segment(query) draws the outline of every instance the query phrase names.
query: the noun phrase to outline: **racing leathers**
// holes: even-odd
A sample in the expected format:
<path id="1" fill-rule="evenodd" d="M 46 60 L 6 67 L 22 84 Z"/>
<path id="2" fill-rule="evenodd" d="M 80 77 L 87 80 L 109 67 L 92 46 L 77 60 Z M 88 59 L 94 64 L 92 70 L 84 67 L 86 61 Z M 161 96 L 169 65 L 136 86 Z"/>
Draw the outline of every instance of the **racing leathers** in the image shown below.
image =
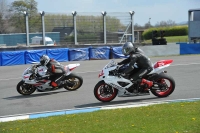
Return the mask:
<path id="1" fill-rule="evenodd" d="M 50 78 L 52 80 L 51 85 L 54 87 L 60 86 L 62 83 L 62 81 L 65 76 L 65 71 L 62 65 L 57 61 L 53 59 L 52 58 L 46 66 L 47 68 L 48 73 L 49 71 L 51 75 Z"/>
<path id="2" fill-rule="evenodd" d="M 47 66 L 47 75 L 46 75 L 42 77 L 38 77 L 39 81 L 41 79 L 45 79 L 47 78 L 51 80 L 51 81 L 50 85 L 54 87 L 58 87 L 63 83 L 62 81 L 65 76 L 65 71 L 62 65 L 57 61 L 53 59 L 52 59 L 47 63 L 46 68 Z"/>
<path id="3" fill-rule="evenodd" d="M 136 52 L 134 54 L 130 54 L 130 56 L 117 64 L 120 65 L 129 64 L 127 68 L 122 72 L 122 74 L 127 75 L 129 75 L 129 79 L 134 82 L 134 81 L 141 82 L 142 77 L 143 77 L 149 73 L 153 70 L 152 64 L 149 58 L 145 55 L 141 49 L 137 48 L 136 47 Z M 133 73 L 132 71 L 134 70 L 134 64 L 136 63 L 139 69 L 138 71 Z"/>

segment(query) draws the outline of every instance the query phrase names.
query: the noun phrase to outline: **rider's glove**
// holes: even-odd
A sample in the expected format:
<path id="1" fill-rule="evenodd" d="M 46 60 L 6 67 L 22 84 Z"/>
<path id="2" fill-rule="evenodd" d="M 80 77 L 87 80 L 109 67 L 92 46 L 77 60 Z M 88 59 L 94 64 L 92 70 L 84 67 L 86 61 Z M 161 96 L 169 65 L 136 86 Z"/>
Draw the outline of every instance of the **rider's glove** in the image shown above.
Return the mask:
<path id="1" fill-rule="evenodd" d="M 118 62 L 117 65 L 122 65 L 121 62 Z"/>

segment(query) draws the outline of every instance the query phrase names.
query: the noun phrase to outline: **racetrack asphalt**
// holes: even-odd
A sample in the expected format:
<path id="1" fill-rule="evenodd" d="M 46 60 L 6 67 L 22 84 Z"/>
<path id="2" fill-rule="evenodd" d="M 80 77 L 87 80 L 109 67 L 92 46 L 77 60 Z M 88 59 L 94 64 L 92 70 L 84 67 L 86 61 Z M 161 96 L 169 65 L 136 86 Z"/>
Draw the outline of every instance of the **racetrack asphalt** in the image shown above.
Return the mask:
<path id="1" fill-rule="evenodd" d="M 167 73 L 175 79 L 176 85 L 175 91 L 168 97 L 164 98 L 158 98 L 151 94 L 147 96 L 127 97 L 117 97 L 112 101 L 108 103 L 103 103 L 97 100 L 94 96 L 93 91 L 94 87 L 99 80 L 98 78 L 98 74 L 101 70 L 110 60 L 98 60 L 82 61 L 62 62 L 62 64 L 80 63 L 81 65 L 73 71 L 75 72 L 83 77 L 84 82 L 81 88 L 76 91 L 71 92 L 64 89 L 59 90 L 50 92 L 36 92 L 29 96 L 23 96 L 19 94 L 16 90 L 16 86 L 20 79 L 22 73 L 30 64 L 25 65 L 9 66 L 1 66 L 0 69 L 1 74 L 0 77 L 0 117 L 11 116 L 15 115 L 28 114 L 32 114 L 38 112 L 45 112 L 57 110 L 73 110 L 83 108 L 96 108 L 108 106 L 114 106 L 132 104 L 139 104 L 145 102 L 150 103 L 169 100 L 186 99 L 191 99 L 199 98 L 200 94 L 199 80 L 200 70 L 200 55 L 184 55 L 180 56 L 153 57 L 151 57 L 152 62 L 165 59 L 172 59 L 175 61 L 169 67 L 163 70 L 167 70 Z M 123 59 L 115 59 L 117 62 Z"/>

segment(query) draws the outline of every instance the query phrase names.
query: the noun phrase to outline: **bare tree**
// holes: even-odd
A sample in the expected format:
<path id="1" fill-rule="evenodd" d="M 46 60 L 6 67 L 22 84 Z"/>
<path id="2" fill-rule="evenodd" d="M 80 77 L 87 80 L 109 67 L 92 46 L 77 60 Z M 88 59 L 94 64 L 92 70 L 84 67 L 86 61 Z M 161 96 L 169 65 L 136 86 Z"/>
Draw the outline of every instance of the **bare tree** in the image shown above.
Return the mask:
<path id="1" fill-rule="evenodd" d="M 136 23 L 135 22 L 134 29 L 136 30 L 140 30 L 144 29 L 144 27 Z"/>
<path id="2" fill-rule="evenodd" d="M 153 27 L 152 26 L 148 21 L 146 24 L 145 22 L 144 29 L 146 29 Z"/>
<path id="3" fill-rule="evenodd" d="M 175 21 L 171 20 L 168 20 L 167 23 L 168 26 L 175 26 L 176 25 Z"/>
<path id="4" fill-rule="evenodd" d="M 175 26 L 176 25 L 175 21 L 171 20 L 167 20 L 169 21 L 161 21 L 156 23 L 155 26 L 156 27 L 162 27 Z"/>
<path id="5" fill-rule="evenodd" d="M 0 34 L 6 33 L 6 29 L 7 30 L 9 26 L 8 15 L 9 15 L 8 10 L 7 0 L 0 0 Z"/>

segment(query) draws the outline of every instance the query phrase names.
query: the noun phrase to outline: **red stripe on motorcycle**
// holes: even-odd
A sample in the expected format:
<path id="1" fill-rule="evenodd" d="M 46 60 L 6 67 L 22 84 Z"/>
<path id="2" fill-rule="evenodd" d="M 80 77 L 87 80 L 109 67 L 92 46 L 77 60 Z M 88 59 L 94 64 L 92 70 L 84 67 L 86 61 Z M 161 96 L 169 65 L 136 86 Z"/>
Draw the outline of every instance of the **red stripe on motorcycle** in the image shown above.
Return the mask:
<path id="1" fill-rule="evenodd" d="M 156 68 L 170 64 L 174 61 L 172 60 L 161 60 L 157 62 L 154 66 L 154 68 Z"/>
<path id="2" fill-rule="evenodd" d="M 24 76 L 25 79 L 30 77 L 28 76 Z"/>
<path id="3" fill-rule="evenodd" d="M 72 68 L 70 68 L 70 71 L 74 70 L 76 67 Z"/>
<path id="4" fill-rule="evenodd" d="M 104 75 L 103 69 L 100 74 L 99 72 L 98 78 L 99 77 L 100 77 Z"/>
<path id="5" fill-rule="evenodd" d="M 55 67 L 56 66 L 52 65 L 52 72 L 55 72 Z"/>

